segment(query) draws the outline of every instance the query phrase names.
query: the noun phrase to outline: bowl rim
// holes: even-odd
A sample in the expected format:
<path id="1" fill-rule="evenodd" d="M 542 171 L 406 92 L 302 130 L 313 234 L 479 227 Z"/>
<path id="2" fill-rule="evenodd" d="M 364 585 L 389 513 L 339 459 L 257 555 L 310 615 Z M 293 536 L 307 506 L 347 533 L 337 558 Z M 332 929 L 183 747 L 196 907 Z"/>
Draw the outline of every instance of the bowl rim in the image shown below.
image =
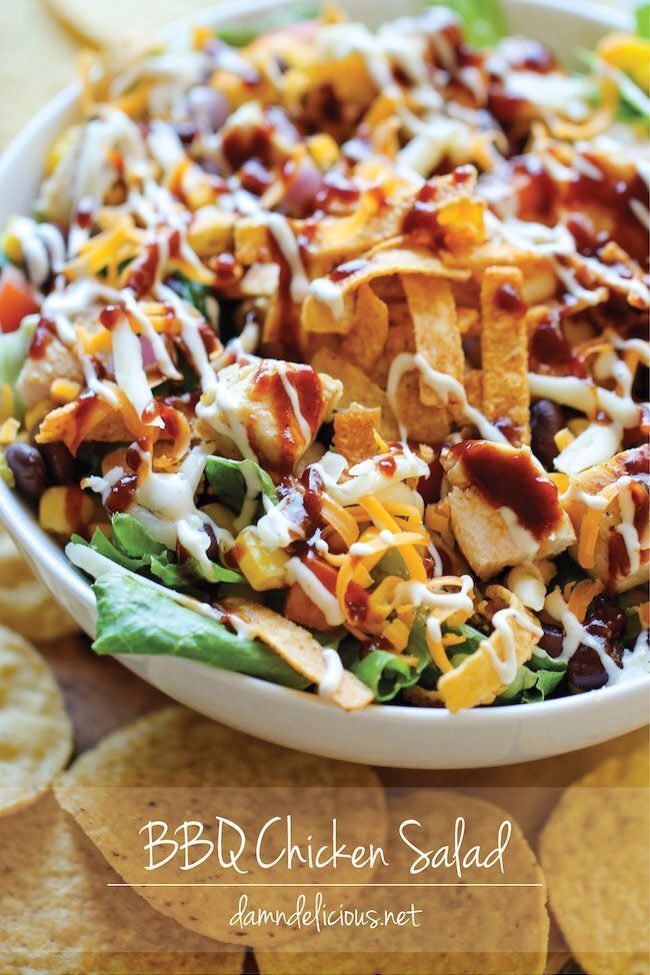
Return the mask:
<path id="1" fill-rule="evenodd" d="M 365 716 L 382 714 L 388 728 L 397 724 L 420 728 L 424 725 L 461 731 L 461 725 L 488 723 L 493 731 L 497 725 L 509 726 L 515 716 L 518 722 L 530 715 L 529 724 L 541 713 L 558 716 L 560 712 L 572 711 L 577 720 L 585 710 L 600 706 L 604 694 L 609 704 L 648 693 L 650 686 L 650 673 L 647 677 L 588 692 L 539 702 L 464 709 L 454 715 L 444 708 L 417 708 L 387 703 L 373 706 L 363 711 L 348 713 L 351 719 L 362 722 Z M 0 519 L 21 549 L 27 552 L 35 565 L 44 567 L 44 576 L 60 580 L 62 590 L 72 593 L 78 605 L 83 605 L 90 620 L 95 615 L 95 602 L 90 584 L 68 560 L 62 548 L 39 525 L 32 511 L 13 490 L 0 480 Z M 65 87 L 36 113 L 11 141 L 0 156 L 0 192 L 7 193 L 5 173 L 24 155 L 31 139 L 56 118 L 74 109 L 81 87 L 74 81 Z M 589 21 L 607 29 L 622 30 L 629 26 L 629 14 L 598 3 L 581 0 L 506 0 L 507 7 L 515 2 L 521 11 L 545 9 Z M 253 15 L 269 9 L 300 7 L 299 0 L 227 0 L 172 22 L 159 32 L 163 36 L 196 23 L 216 23 Z M 212 667 L 208 664 L 184 659 L 189 667 L 208 668 L 220 681 L 236 690 L 244 684 L 254 687 L 260 695 L 304 703 L 316 713 L 331 713 L 336 706 L 311 692 L 289 688 L 247 675 Z M 135 661 L 146 660 L 149 655 L 117 656 L 128 669 L 136 670 Z"/>

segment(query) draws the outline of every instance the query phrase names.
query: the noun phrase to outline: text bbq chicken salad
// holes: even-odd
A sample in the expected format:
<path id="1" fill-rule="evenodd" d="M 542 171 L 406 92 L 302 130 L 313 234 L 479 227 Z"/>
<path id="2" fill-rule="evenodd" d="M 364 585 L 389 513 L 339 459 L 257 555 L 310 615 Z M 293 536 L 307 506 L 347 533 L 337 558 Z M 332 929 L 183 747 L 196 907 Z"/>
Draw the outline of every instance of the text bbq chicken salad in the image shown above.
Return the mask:
<path id="1" fill-rule="evenodd" d="M 500 17 L 463 24 L 449 8 L 431 7 L 371 31 L 334 8 L 295 24 L 276 17 L 257 37 L 200 27 L 177 32 L 174 42 L 84 63 L 83 119 L 56 139 L 31 216 L 15 216 L 4 229 L 0 291 L 0 432 L 3 477 L 35 505 L 41 526 L 60 537 L 73 564 L 93 579 L 98 611 L 96 652 L 170 654 L 302 689 L 310 688 L 349 711 L 377 702 L 450 709 L 531 702 L 646 678 L 648 673 L 648 225 L 648 71 L 650 43 L 642 34 L 605 37 L 581 74 L 568 73 L 539 41 L 501 35 Z"/>

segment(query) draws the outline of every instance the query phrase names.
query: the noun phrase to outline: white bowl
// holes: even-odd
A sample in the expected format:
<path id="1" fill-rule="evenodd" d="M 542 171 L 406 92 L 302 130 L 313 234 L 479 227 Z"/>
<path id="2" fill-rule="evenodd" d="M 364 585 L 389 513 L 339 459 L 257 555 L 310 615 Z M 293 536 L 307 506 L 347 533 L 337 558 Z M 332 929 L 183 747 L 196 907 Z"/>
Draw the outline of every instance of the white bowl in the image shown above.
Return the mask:
<path id="1" fill-rule="evenodd" d="M 467 711 L 454 715 L 444 711 L 382 705 L 350 715 L 312 695 L 186 660 L 142 655 L 119 658 L 130 669 L 178 701 L 242 731 L 298 750 L 367 764 L 422 768 L 466 768 L 522 762 L 582 748 L 641 727 L 650 717 L 650 679 L 543 703 Z M 66 559 L 60 547 L 40 529 L 30 510 L 0 481 L 0 516 L 33 569 L 88 634 L 92 635 L 96 617 L 91 588 Z M 575 48 L 592 46 L 609 29 L 626 29 L 626 17 L 611 9 L 579 0 L 505 0 L 512 30 L 547 40 L 564 60 L 570 59 Z M 76 115 L 77 87 L 72 85 L 48 104 L 12 143 L 0 161 L 0 226 L 11 212 L 28 211 L 40 181 L 44 156 L 55 135 Z M 234 20 L 254 24 L 264 9 L 291 6 L 293 0 L 244 0 L 224 3 L 196 19 L 213 24 Z M 421 8 L 417 0 L 386 0 L 379 4 L 366 0 L 345 0 L 349 14 L 372 25 Z"/>

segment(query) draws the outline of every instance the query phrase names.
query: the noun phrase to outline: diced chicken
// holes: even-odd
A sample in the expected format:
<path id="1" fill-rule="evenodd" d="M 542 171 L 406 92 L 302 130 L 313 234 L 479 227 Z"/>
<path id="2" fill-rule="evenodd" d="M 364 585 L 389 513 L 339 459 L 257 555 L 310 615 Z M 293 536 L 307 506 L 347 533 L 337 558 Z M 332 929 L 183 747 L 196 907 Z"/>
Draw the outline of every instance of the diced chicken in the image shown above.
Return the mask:
<path id="1" fill-rule="evenodd" d="M 650 447 L 645 445 L 618 454 L 606 462 L 592 467 L 572 478 L 564 503 L 573 524 L 578 540 L 571 553 L 578 563 L 597 579 L 606 580 L 609 589 L 621 593 L 646 582 L 650 555 L 649 519 Z"/>
<path id="2" fill-rule="evenodd" d="M 517 448 L 480 441 L 465 441 L 441 452 L 441 461 L 451 485 L 447 500 L 449 505 L 452 527 L 457 543 L 474 572 L 482 579 L 488 579 L 507 567 L 559 554 L 576 540 L 570 520 L 559 504 L 556 489 L 527 447 Z"/>
<path id="3" fill-rule="evenodd" d="M 45 347 L 43 354 L 40 358 L 27 357 L 17 380 L 16 389 L 23 403 L 28 407 L 45 398 L 49 395 L 50 387 L 54 379 L 67 379 L 80 384 L 83 380 L 83 373 L 81 365 L 76 355 L 59 341 L 56 336 L 52 336 Z"/>
<path id="4" fill-rule="evenodd" d="M 220 372 L 217 384 L 206 392 L 197 406 L 197 415 L 202 422 L 204 434 L 212 439 L 224 440 L 243 457 L 255 456 L 265 468 L 288 474 L 294 469 L 313 441 L 321 424 L 331 419 L 342 392 L 342 384 L 325 373 L 318 373 L 309 366 L 273 360 L 262 360 L 258 363 L 228 367 Z"/>

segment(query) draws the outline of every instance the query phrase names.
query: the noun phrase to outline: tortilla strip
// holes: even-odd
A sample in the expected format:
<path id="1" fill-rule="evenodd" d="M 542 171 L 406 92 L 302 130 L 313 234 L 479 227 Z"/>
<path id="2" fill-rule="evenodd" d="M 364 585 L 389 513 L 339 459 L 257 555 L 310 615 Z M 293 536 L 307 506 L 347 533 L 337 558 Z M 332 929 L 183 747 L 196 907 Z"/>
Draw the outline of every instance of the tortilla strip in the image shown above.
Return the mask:
<path id="1" fill-rule="evenodd" d="M 356 307 L 356 317 L 348 334 L 345 338 L 342 350 L 346 356 L 350 356 L 365 372 L 372 370 L 384 349 L 389 329 L 389 309 L 385 302 L 375 294 L 370 284 L 362 284 L 359 289 Z"/>
<path id="2" fill-rule="evenodd" d="M 349 362 L 336 353 L 326 348 L 320 348 L 311 359 L 312 366 L 318 373 L 323 372 L 343 382 L 343 393 L 337 405 L 340 410 L 354 402 L 370 408 L 379 407 L 381 411 L 381 424 L 379 432 L 385 440 L 397 440 L 399 435 L 398 426 L 389 404 L 385 391 L 370 379 L 363 370 Z"/>
<path id="3" fill-rule="evenodd" d="M 377 407 L 370 408 L 354 402 L 347 408 L 336 413 L 334 417 L 334 428 L 333 447 L 336 452 L 342 454 L 351 466 L 378 453 L 374 435 L 374 431 L 379 429 L 381 421 L 381 409 Z"/>
<path id="4" fill-rule="evenodd" d="M 301 315 L 302 326 L 306 331 L 348 333 L 354 321 L 358 288 L 363 284 L 387 275 L 406 274 L 422 275 L 463 281 L 469 277 L 469 272 L 459 268 L 450 268 L 424 248 L 400 248 L 379 250 L 367 259 L 360 260 L 355 268 L 338 284 L 330 278 L 320 279 L 333 300 L 331 304 L 314 296 L 318 286 L 312 281 L 312 290 L 303 303 Z"/>
<path id="5" fill-rule="evenodd" d="M 436 371 L 451 375 L 458 381 L 462 381 L 464 364 L 464 358 L 460 333 L 457 324 L 456 305 L 449 282 L 441 279 L 428 280 L 421 275 L 403 274 L 402 281 L 412 319 L 416 349 Z M 420 399 L 424 405 L 441 406 L 440 398 L 423 377 L 420 377 Z"/>
<path id="6" fill-rule="evenodd" d="M 501 635 L 496 631 L 457 667 L 442 675 L 439 681 L 437 690 L 443 703 L 452 713 L 464 708 L 492 703 L 498 694 L 505 688 L 495 668 L 490 651 L 485 644 L 489 644 L 493 651 L 502 659 L 503 648 Z M 520 665 L 530 658 L 533 648 L 537 643 L 538 637 L 513 616 L 508 623 L 513 633 L 517 663 Z M 520 605 L 515 607 L 525 613 Z M 527 614 L 533 623 L 533 618 Z"/>
<path id="7" fill-rule="evenodd" d="M 481 287 L 482 332 L 481 339 L 483 374 L 483 412 L 493 422 L 505 417 L 509 418 L 515 428 L 510 441 L 517 446 L 530 443 L 529 410 L 530 398 L 527 374 L 528 368 L 528 340 L 525 310 L 521 297 L 523 290 L 523 275 L 519 269 L 512 267 L 488 267 L 484 274 Z M 505 288 L 512 297 L 512 308 L 504 306 L 498 296 Z"/>
<path id="8" fill-rule="evenodd" d="M 325 675 L 326 665 L 321 646 L 305 629 L 265 607 L 255 603 L 236 598 L 223 599 L 222 605 L 243 620 L 261 640 L 277 652 L 282 659 L 317 686 Z M 368 706 L 373 700 L 372 691 L 350 672 L 345 671 L 340 686 L 333 695 L 332 700 L 345 710 L 357 710 Z"/>
<path id="9" fill-rule="evenodd" d="M 133 438 L 120 413 L 103 400 L 96 399 L 83 422 L 79 422 L 77 405 L 78 401 L 74 401 L 54 410 L 47 414 L 41 423 L 36 439 L 37 443 L 45 443 L 63 441 L 71 452 L 75 453 L 81 442 L 88 440 L 107 442 L 129 441 Z"/>

